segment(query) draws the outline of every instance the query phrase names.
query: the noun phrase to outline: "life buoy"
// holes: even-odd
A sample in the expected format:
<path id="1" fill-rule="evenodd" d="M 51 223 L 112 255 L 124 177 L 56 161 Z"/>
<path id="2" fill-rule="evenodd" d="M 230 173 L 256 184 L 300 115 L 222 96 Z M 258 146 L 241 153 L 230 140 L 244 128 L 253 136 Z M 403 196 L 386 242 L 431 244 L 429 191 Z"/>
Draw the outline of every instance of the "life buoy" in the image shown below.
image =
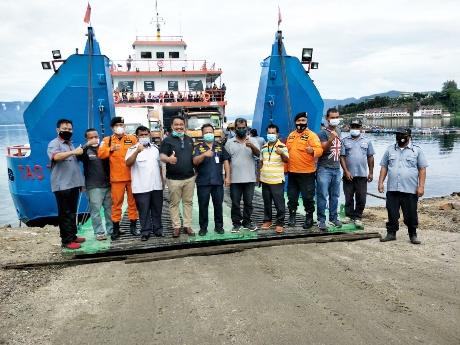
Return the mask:
<path id="1" fill-rule="evenodd" d="M 210 94 L 206 92 L 204 95 L 204 99 L 207 103 L 210 99 Z"/>
<path id="2" fill-rule="evenodd" d="M 114 95 L 114 101 L 115 103 L 119 103 L 120 99 L 120 96 L 118 95 Z"/>
<path id="3" fill-rule="evenodd" d="M 161 60 L 157 62 L 158 67 L 161 67 L 161 69 L 164 65 L 163 61 Z"/>

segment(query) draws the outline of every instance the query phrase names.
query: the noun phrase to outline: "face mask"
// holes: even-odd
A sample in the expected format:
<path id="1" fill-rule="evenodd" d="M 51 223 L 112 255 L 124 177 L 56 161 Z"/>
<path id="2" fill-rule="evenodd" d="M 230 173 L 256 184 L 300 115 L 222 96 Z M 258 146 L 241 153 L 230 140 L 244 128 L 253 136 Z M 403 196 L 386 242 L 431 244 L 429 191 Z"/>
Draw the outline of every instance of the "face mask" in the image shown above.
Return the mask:
<path id="1" fill-rule="evenodd" d="M 361 132 L 360 131 L 359 129 L 352 129 L 350 130 L 350 134 L 352 137 L 356 137 L 359 136 Z"/>
<path id="2" fill-rule="evenodd" d="M 142 146 L 147 146 L 149 144 L 150 140 L 150 138 L 146 137 L 141 137 L 143 138 L 138 138 L 140 144 L 144 145 Z"/>
<path id="3" fill-rule="evenodd" d="M 246 136 L 247 131 L 245 130 L 247 129 L 240 129 L 236 130 L 236 135 L 241 138 L 244 138 L 242 137 Z"/>
<path id="4" fill-rule="evenodd" d="M 330 125 L 334 127 L 339 125 L 340 123 L 340 119 L 331 119 L 329 122 Z"/>
<path id="5" fill-rule="evenodd" d="M 267 134 L 267 138 L 268 142 L 272 142 L 271 143 L 276 141 L 277 139 L 277 138 L 276 134 Z"/>
<path id="6" fill-rule="evenodd" d="M 296 124 L 296 129 L 299 131 L 303 131 L 307 128 L 307 124 Z"/>
<path id="7" fill-rule="evenodd" d="M 206 133 L 208 134 L 204 134 L 203 139 L 204 137 L 204 141 L 209 143 L 214 141 L 214 134 L 212 133 Z"/>
<path id="8" fill-rule="evenodd" d="M 184 132 L 178 133 L 175 131 L 173 131 L 172 134 L 174 137 L 181 137 L 186 133 Z"/>
<path id="9" fill-rule="evenodd" d="M 96 144 L 93 144 L 90 146 L 94 147 L 98 147 L 99 145 L 99 139 L 98 137 L 97 142 Z"/>
<path id="10" fill-rule="evenodd" d="M 398 146 L 404 146 L 407 142 L 408 140 L 408 136 L 398 135 L 397 134 L 396 139 Z"/>
<path id="11" fill-rule="evenodd" d="M 123 127 L 116 127 L 114 130 L 115 134 L 119 135 L 124 134 L 125 130 L 125 128 Z"/>
<path id="12" fill-rule="evenodd" d="M 63 140 L 68 141 L 72 136 L 72 132 L 68 131 L 61 131 L 60 130 L 59 135 Z"/>

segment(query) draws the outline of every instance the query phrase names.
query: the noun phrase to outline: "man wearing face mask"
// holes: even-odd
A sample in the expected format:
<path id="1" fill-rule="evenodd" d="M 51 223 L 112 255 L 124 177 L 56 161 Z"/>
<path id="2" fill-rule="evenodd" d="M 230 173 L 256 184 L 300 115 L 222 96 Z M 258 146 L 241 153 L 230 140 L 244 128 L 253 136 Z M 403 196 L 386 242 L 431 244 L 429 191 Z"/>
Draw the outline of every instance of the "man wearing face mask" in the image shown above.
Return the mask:
<path id="1" fill-rule="evenodd" d="M 362 227 L 362 217 L 366 202 L 367 184 L 373 180 L 374 157 L 375 153 L 370 138 L 361 134 L 362 126 L 362 121 L 359 119 L 352 119 L 350 123 L 350 136 L 345 137 L 342 141 L 340 161 L 343 171 L 343 189 L 345 197 L 345 207 L 346 221 L 350 220 L 353 221 L 356 227 Z M 356 198 L 356 206 L 355 203 L 355 196 Z"/>
<path id="2" fill-rule="evenodd" d="M 135 199 L 137 208 L 139 212 L 139 219 L 141 227 L 141 241 L 147 241 L 150 237 L 151 233 L 158 237 L 163 237 L 162 217 L 163 195 L 164 183 L 158 146 L 150 142 L 150 130 L 144 126 L 139 126 L 136 130 L 136 136 L 138 137 L 139 143 L 129 149 L 126 154 L 125 160 L 128 167 L 131 167 L 132 187 L 132 191 Z"/>
<path id="3" fill-rule="evenodd" d="M 299 204 L 298 200 L 301 192 L 304 209 L 306 214 L 303 228 L 308 231 L 313 225 L 313 214 L 315 210 L 314 198 L 315 192 L 316 166 L 315 167 L 316 159 L 322 155 L 323 151 L 319 138 L 314 132 L 308 129 L 308 116 L 306 112 L 301 112 L 296 115 L 294 119 L 296 130 L 290 133 L 286 142 L 289 154 L 288 175 L 288 184 L 287 189 L 289 216 L 289 226 L 296 226 L 296 211 Z"/>
<path id="4" fill-rule="evenodd" d="M 81 247 L 80 243 L 85 242 L 86 239 L 77 237 L 77 231 L 76 220 L 79 194 L 84 185 L 83 178 L 78 161 L 76 157 L 82 154 L 83 150 L 81 146 L 74 148 L 71 140 L 73 127 L 71 121 L 67 119 L 60 119 L 57 123 L 57 129 L 58 137 L 52 140 L 48 146 L 47 151 L 51 164 L 50 175 L 51 189 L 56 198 L 58 210 L 58 218 L 61 241 L 63 248 L 72 249 L 77 249 Z"/>
<path id="5" fill-rule="evenodd" d="M 110 167 L 111 196 L 113 201 L 112 210 L 113 232 L 111 238 L 116 241 L 123 233 L 120 229 L 120 222 L 122 218 L 122 205 L 124 200 L 125 190 L 128 198 L 128 217 L 130 221 L 130 231 L 132 235 L 136 236 L 140 235 L 137 225 L 137 220 L 138 214 L 134 197 L 132 193 L 131 180 L 131 169 L 125 165 L 125 158 L 127 150 L 137 143 L 137 138 L 130 134 L 125 133 L 125 126 L 123 117 L 115 117 L 111 119 L 110 126 L 114 135 L 104 137 L 98 149 L 98 156 L 102 159 L 109 159 Z"/>
<path id="6" fill-rule="evenodd" d="M 109 159 L 101 159 L 98 157 L 99 137 L 98 132 L 93 128 L 88 128 L 85 133 L 86 143 L 83 149 L 83 154 L 77 158 L 83 163 L 86 189 L 86 195 L 89 202 L 90 212 L 93 230 L 97 240 L 107 240 L 105 232 L 110 236 L 113 234 L 112 210 L 111 187 L 110 182 Z M 100 215 L 101 207 L 104 207 L 105 231 Z"/>
<path id="7" fill-rule="evenodd" d="M 340 194 L 341 173 L 340 168 L 340 154 L 341 146 L 340 131 L 337 127 L 340 123 L 339 114 L 338 110 L 334 108 L 329 108 L 325 117 L 328 124 L 326 128 L 321 130 L 318 134 L 323 150 L 323 155 L 318 159 L 317 182 L 317 211 L 318 227 L 321 232 L 325 232 L 329 229 L 326 223 L 326 214 L 325 214 L 327 203 L 329 206 L 329 222 L 337 228 L 342 227 L 342 223 L 338 220 L 338 201 Z"/>
<path id="8" fill-rule="evenodd" d="M 383 242 L 396 240 L 396 233 L 399 229 L 399 210 L 401 207 L 404 219 L 404 223 L 408 228 L 409 239 L 412 244 L 420 244 L 421 242 L 417 237 L 418 219 L 417 210 L 418 198 L 423 196 L 426 177 L 426 168 L 428 165 L 426 158 L 419 146 L 413 144 L 411 138 L 411 129 L 407 127 L 398 127 L 396 131 L 396 143 L 388 147 L 380 163 L 381 167 L 378 184 L 378 189 L 380 193 L 384 193 L 384 180 L 388 174 L 386 201 L 386 206 L 388 214 L 388 220 L 386 224 L 387 236 L 379 240 Z"/>
<path id="9" fill-rule="evenodd" d="M 230 185 L 230 166 L 229 161 L 230 157 L 223 145 L 214 141 L 214 127 L 210 124 L 204 124 L 201 129 L 204 138 L 204 142 L 194 147 L 193 158 L 193 162 L 197 167 L 197 175 L 196 180 L 198 201 L 199 205 L 199 222 L 200 226 L 199 235 L 204 237 L 207 233 L 208 221 L 208 212 L 210 197 L 212 197 L 214 212 L 215 232 L 219 234 L 224 234 L 223 223 L 223 216 L 224 186 Z M 225 181 L 222 172 L 223 168 L 225 172 Z"/>

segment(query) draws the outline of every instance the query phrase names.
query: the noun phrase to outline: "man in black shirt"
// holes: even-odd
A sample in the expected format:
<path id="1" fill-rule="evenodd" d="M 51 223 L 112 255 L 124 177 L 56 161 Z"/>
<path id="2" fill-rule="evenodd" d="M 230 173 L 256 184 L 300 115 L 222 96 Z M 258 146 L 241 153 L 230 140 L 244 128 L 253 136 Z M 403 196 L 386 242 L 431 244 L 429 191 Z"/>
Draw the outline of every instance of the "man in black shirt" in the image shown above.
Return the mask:
<path id="1" fill-rule="evenodd" d="M 98 133 L 95 129 L 91 128 L 85 131 L 86 142 L 82 155 L 77 158 L 83 162 L 86 190 L 86 194 L 90 207 L 90 211 L 93 229 L 97 240 L 107 240 L 100 215 L 100 210 L 102 206 L 104 209 L 105 224 L 107 235 L 111 237 L 113 229 L 113 223 L 111 217 L 112 212 L 111 210 L 112 206 L 111 191 L 109 167 L 109 163 L 108 159 L 100 159 L 97 154 L 99 143 L 99 137 Z"/>
<path id="2" fill-rule="evenodd" d="M 195 184 L 195 177 L 192 156 L 194 145 L 193 141 L 189 136 L 185 135 L 185 122 L 182 116 L 173 116 L 171 125 L 172 133 L 163 139 L 160 149 L 160 158 L 162 162 L 166 163 L 166 182 L 169 190 L 170 198 L 170 214 L 174 230 L 173 237 L 179 237 L 181 224 L 179 205 L 182 199 L 183 207 L 183 222 L 184 232 L 191 236 L 195 236 L 194 232 L 191 228 L 194 190 Z"/>

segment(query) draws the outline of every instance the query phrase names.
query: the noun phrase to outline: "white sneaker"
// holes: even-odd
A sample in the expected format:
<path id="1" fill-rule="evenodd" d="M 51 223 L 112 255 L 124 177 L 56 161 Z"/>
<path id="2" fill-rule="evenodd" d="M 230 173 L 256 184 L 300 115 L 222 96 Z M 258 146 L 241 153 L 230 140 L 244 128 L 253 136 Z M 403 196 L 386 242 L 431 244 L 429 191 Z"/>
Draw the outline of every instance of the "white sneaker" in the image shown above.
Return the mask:
<path id="1" fill-rule="evenodd" d="M 342 224 L 347 224 L 353 221 L 350 217 L 345 217 L 341 220 Z"/>
<path id="2" fill-rule="evenodd" d="M 363 222 L 360 220 L 354 220 L 354 223 L 356 227 L 363 227 Z"/>

